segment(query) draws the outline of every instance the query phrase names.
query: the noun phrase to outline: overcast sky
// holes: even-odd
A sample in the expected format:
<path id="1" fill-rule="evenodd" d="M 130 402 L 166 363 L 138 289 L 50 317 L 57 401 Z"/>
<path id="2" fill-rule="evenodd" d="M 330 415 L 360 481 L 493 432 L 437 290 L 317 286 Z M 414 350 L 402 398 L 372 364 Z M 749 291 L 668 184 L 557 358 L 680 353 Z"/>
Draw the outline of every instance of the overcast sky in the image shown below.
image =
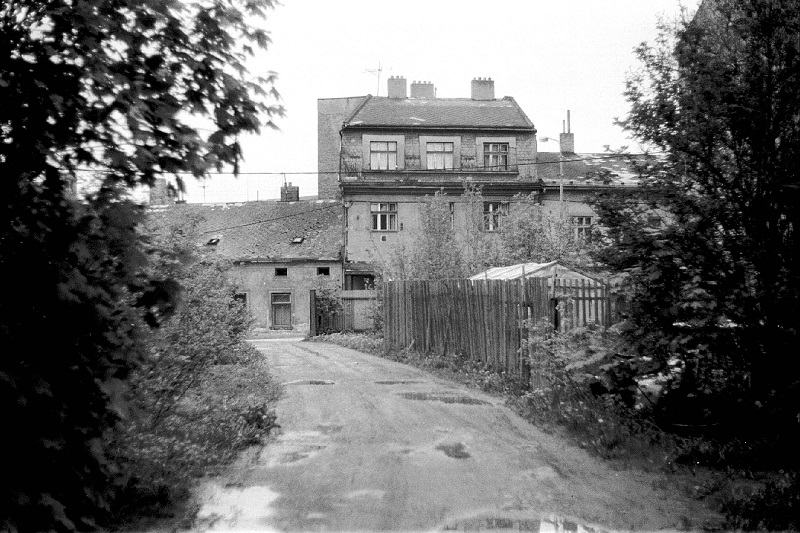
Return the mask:
<path id="1" fill-rule="evenodd" d="M 680 13 L 679 0 L 405 0 L 399 1 L 351 0 L 283 0 L 283 5 L 270 12 L 267 24 L 273 43 L 267 53 L 252 68 L 278 72 L 277 88 L 282 96 L 287 115 L 277 121 L 281 131 L 265 131 L 258 137 L 244 139 L 244 174 L 238 178 L 215 175 L 207 182 L 205 190 L 193 179 L 187 183 L 186 201 L 211 203 L 277 198 L 284 178 L 299 186 L 301 197 L 317 194 L 317 98 L 386 94 L 386 78 L 402 74 L 410 83 L 415 80 L 432 81 L 439 97 L 469 97 L 473 77 L 491 77 L 495 82 L 495 97 L 513 96 L 537 128 L 539 136 L 558 136 L 569 108 L 577 152 L 601 152 L 605 146 L 637 148 L 613 122 L 615 117 L 624 117 L 628 107 L 622 95 L 626 76 L 637 64 L 632 50 L 642 41 L 652 41 L 659 16 L 674 18 Z M 558 151 L 557 143 L 539 143 L 540 151 Z M 682 0 L 687 10 L 692 14 L 700 0 Z M 378 64 L 384 69 L 378 80 Z"/>

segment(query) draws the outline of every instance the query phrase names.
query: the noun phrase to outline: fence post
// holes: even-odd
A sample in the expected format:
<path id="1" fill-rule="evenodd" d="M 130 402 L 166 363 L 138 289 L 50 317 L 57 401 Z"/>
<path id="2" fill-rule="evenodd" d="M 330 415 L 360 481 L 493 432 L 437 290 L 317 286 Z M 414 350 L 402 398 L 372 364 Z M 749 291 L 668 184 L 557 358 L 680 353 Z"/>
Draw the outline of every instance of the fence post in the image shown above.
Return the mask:
<path id="1" fill-rule="evenodd" d="M 310 292 L 310 336 L 317 336 L 317 327 L 316 304 L 316 292 L 313 288 Z"/>

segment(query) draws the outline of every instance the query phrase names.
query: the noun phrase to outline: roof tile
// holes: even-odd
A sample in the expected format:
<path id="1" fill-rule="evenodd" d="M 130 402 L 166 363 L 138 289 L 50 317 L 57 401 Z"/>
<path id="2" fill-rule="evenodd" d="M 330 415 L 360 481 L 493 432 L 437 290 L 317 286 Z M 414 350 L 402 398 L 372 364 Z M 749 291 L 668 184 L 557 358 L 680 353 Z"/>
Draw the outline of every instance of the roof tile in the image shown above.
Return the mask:
<path id="1" fill-rule="evenodd" d="M 185 225 L 197 221 L 197 245 L 203 245 L 213 238 L 221 239 L 214 247 L 218 254 L 233 260 L 251 260 L 255 259 L 279 261 L 284 260 L 339 260 L 342 246 L 342 215 L 340 203 L 333 201 L 300 201 L 296 202 L 260 201 L 237 204 L 181 204 L 165 207 L 151 207 L 148 213 L 148 220 L 156 231 L 163 231 L 173 225 Z M 292 244 L 294 237 L 303 237 L 302 243 Z"/>
<path id="2" fill-rule="evenodd" d="M 351 117 L 347 124 L 351 126 L 382 126 L 434 128 L 441 127 L 498 128 L 518 128 L 533 129 L 534 126 L 513 98 L 507 97 L 495 100 L 476 100 L 461 98 L 413 98 L 399 99 L 384 97 L 370 97 Z"/>

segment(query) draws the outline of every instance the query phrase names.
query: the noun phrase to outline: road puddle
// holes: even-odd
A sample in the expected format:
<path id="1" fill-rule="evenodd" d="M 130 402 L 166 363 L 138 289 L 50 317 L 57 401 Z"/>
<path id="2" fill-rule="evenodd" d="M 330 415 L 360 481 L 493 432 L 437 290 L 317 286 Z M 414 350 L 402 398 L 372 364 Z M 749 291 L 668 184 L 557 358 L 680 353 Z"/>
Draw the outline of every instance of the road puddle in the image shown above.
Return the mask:
<path id="1" fill-rule="evenodd" d="M 266 487 L 258 486 L 243 488 L 222 487 L 214 484 L 207 484 L 200 495 L 201 506 L 196 516 L 193 529 L 202 531 L 237 530 L 263 530 L 264 520 L 273 513 L 271 506 L 274 501 L 278 499 L 279 493 L 273 491 Z"/>
<path id="2" fill-rule="evenodd" d="M 437 401 L 452 404 L 483 405 L 488 405 L 488 402 L 472 397 L 438 393 L 429 393 L 405 392 L 398 395 L 408 400 L 431 401 Z"/>
<path id="3" fill-rule="evenodd" d="M 542 533 L 611 533 L 611 530 L 583 524 L 577 521 L 553 516 L 538 518 L 526 518 L 495 516 L 480 516 L 454 520 L 445 524 L 439 531 L 463 531 L 467 532 L 490 531 L 508 531 L 518 531 Z"/>
<path id="4" fill-rule="evenodd" d="M 298 380 L 287 382 L 281 384 L 282 386 L 297 385 L 334 385 L 336 382 L 329 380 L 323 380 L 308 379 L 304 380 Z"/>
<path id="5" fill-rule="evenodd" d="M 466 450 L 464 444 L 459 442 L 454 444 L 440 444 L 436 446 L 436 449 L 442 451 L 446 456 L 457 459 L 464 459 L 472 457 Z"/>

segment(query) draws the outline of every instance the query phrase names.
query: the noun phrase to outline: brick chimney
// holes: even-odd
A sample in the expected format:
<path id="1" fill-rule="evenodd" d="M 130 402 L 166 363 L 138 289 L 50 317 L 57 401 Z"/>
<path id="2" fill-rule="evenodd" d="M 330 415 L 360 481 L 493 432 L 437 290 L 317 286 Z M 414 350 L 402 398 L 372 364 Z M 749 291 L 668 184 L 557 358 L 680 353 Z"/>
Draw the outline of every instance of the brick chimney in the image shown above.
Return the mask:
<path id="1" fill-rule="evenodd" d="M 494 81 L 490 78 L 482 78 L 474 78 L 471 83 L 471 99 L 476 100 L 495 100 Z"/>
<path id="2" fill-rule="evenodd" d="M 172 195 L 165 178 L 157 178 L 154 183 L 150 188 L 149 195 L 149 205 L 171 205 L 173 201 Z"/>
<path id="3" fill-rule="evenodd" d="M 299 201 L 299 186 L 292 186 L 291 181 L 288 184 L 281 187 L 281 202 L 294 202 Z"/>
<path id="4" fill-rule="evenodd" d="M 429 81 L 413 81 L 410 87 L 410 96 L 413 98 L 436 98 L 434 85 Z"/>
<path id="5" fill-rule="evenodd" d="M 405 99 L 407 96 L 407 82 L 405 78 L 401 76 L 391 76 L 387 81 L 387 93 L 389 98 L 400 99 Z"/>
<path id="6" fill-rule="evenodd" d="M 575 153 L 574 135 L 571 131 L 570 120 L 570 112 L 568 109 L 566 122 L 562 121 L 562 126 L 563 132 L 560 134 L 559 139 L 561 153 L 567 153 L 571 154 Z"/>

